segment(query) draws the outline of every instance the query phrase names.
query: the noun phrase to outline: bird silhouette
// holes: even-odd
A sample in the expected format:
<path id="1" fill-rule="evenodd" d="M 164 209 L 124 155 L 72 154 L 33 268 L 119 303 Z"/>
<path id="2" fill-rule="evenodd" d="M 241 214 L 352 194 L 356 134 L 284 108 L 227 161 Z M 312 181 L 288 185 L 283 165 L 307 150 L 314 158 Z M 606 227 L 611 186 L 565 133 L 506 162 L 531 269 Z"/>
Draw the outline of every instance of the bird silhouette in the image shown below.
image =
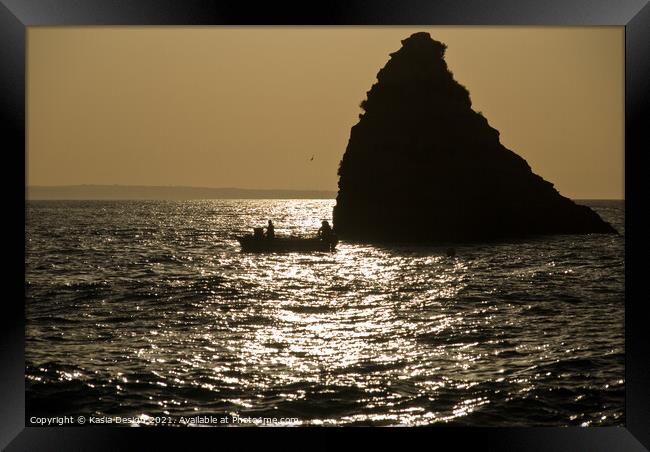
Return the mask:
<path id="1" fill-rule="evenodd" d="M 314 155 L 313 154 L 310 160 L 311 161 L 315 160 L 314 159 Z"/>

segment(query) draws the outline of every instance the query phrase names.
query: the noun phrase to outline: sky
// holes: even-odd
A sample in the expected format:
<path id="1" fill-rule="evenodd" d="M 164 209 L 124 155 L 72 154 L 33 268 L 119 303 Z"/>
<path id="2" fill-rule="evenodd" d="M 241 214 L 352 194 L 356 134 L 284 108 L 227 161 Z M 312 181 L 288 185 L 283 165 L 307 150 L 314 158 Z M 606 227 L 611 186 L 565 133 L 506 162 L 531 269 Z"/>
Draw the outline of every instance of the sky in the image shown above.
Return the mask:
<path id="1" fill-rule="evenodd" d="M 103 184 L 337 190 L 337 167 L 347 145 L 351 127 L 358 122 L 359 106 L 391 53 L 401 48 L 401 39 L 422 30 L 447 45 L 446 61 L 456 80 L 469 89 L 473 105 L 500 133 L 501 143 L 527 160 L 534 172 L 553 183 L 561 194 L 576 199 L 624 199 L 624 27 L 266 27 L 29 27 L 27 38 L 27 185 Z"/>

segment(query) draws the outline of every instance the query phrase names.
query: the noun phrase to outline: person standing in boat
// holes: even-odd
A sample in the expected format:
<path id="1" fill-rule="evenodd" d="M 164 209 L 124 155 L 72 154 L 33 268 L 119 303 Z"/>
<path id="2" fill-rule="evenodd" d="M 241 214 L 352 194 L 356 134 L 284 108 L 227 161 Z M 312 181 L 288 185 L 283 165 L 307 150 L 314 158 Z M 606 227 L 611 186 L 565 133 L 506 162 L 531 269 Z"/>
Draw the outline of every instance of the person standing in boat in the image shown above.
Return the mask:
<path id="1" fill-rule="evenodd" d="M 266 237 L 268 239 L 275 239 L 274 226 L 271 220 L 268 220 L 267 230 Z"/>

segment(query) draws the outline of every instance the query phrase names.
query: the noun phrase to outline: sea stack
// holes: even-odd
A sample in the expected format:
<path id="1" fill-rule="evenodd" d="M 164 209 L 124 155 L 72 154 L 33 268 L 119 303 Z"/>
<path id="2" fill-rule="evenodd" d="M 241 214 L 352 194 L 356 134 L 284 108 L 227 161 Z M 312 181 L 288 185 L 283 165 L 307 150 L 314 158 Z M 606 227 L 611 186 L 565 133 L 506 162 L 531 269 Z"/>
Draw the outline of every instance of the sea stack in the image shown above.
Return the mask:
<path id="1" fill-rule="evenodd" d="M 334 228 L 339 237 L 359 241 L 429 243 L 491 240 L 550 234 L 617 233 L 613 228 L 588 207 L 579 205 L 559 194 L 552 184 L 532 172 L 526 161 L 500 143 L 499 132 L 490 126 L 482 114 L 473 110 L 468 90 L 454 79 L 444 59 L 446 45 L 432 39 L 428 33 L 420 32 L 408 37 L 381 70 L 361 106 L 364 111 L 358 123 L 352 127 L 348 145 L 339 167 L 339 189 L 333 214 Z"/>

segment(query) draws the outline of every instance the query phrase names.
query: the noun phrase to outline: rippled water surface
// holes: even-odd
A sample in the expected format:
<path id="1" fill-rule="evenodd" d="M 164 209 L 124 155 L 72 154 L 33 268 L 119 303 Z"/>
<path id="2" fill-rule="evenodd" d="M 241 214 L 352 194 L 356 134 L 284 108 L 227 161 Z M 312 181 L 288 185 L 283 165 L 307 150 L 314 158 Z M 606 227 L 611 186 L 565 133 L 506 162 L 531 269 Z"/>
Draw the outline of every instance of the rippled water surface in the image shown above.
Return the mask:
<path id="1" fill-rule="evenodd" d="M 622 202 L 586 202 L 621 232 L 621 236 L 603 235 L 546 237 L 517 242 L 458 246 L 456 258 L 445 257 L 444 248 L 372 246 L 341 242 L 335 253 L 243 254 L 233 236 L 274 219 L 277 234 L 313 235 L 323 218 L 330 218 L 334 200 L 207 200 L 203 201 L 36 201 L 27 203 L 26 248 L 26 355 L 27 415 L 70 414 L 176 416 L 219 415 L 290 417 L 298 424 L 410 425 L 440 423 L 468 425 L 608 425 L 624 423 L 624 206 Z"/>

